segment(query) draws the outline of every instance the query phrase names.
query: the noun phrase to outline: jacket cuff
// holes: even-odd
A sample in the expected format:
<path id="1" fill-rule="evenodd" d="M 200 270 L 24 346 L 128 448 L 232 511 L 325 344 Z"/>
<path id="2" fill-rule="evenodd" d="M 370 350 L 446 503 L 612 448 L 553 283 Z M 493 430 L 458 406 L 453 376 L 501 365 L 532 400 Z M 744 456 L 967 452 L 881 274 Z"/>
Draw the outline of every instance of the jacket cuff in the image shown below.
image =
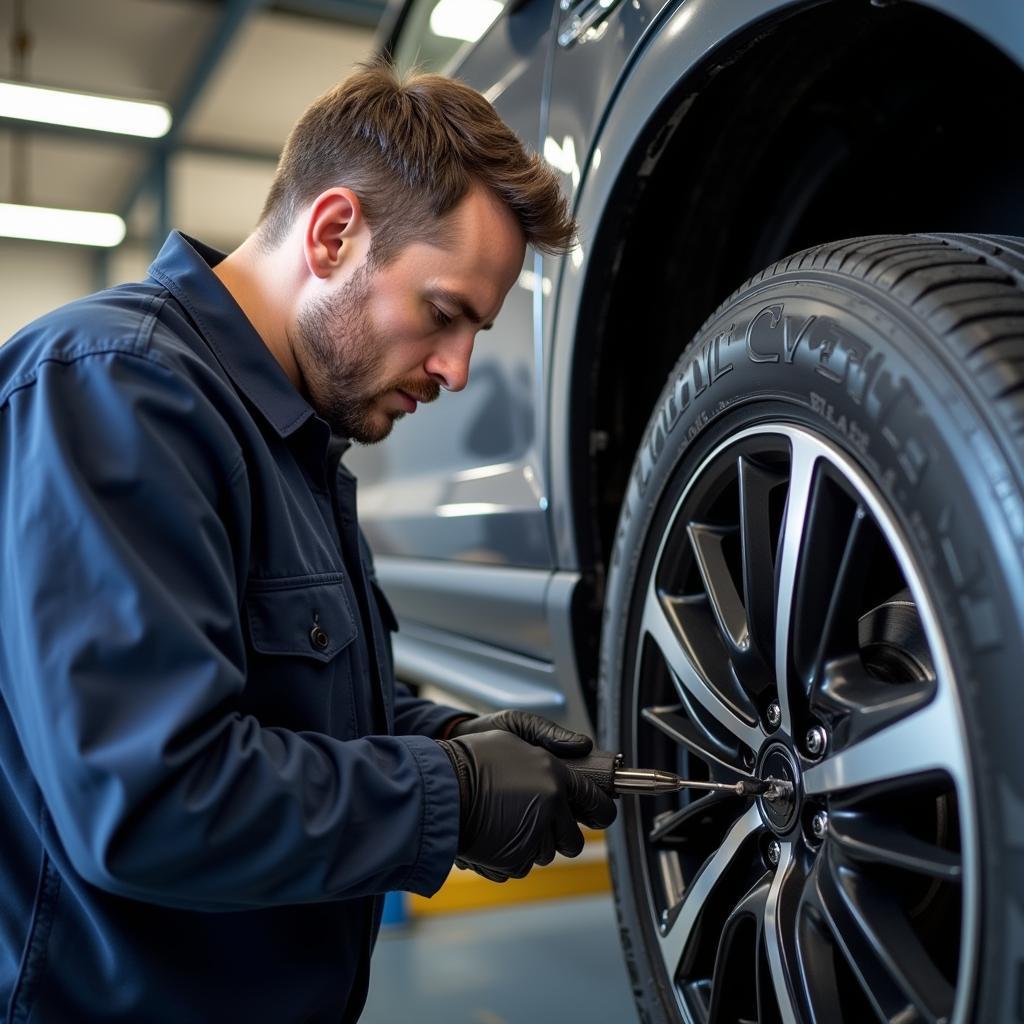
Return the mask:
<path id="1" fill-rule="evenodd" d="M 400 888 L 424 896 L 430 897 L 440 888 L 452 868 L 457 851 L 460 817 L 460 794 L 458 780 L 447 753 L 431 738 L 420 736 L 398 737 L 409 749 L 418 767 L 421 779 L 423 797 L 421 809 L 419 852 L 412 870 Z"/>
<path id="2" fill-rule="evenodd" d="M 478 716 L 472 714 L 458 713 L 455 716 L 445 721 L 440 729 L 435 735 L 435 739 L 440 740 L 447 740 L 452 738 L 455 729 L 464 722 L 472 720 Z"/>

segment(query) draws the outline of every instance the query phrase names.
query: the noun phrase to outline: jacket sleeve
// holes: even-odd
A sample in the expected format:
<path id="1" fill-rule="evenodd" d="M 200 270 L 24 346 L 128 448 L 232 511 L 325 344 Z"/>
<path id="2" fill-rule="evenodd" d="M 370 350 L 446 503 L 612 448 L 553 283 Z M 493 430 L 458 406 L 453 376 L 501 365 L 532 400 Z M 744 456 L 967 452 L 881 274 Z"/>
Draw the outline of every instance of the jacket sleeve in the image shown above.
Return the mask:
<path id="1" fill-rule="evenodd" d="M 5 561 L 0 580 L 0 688 L 55 829 L 73 866 L 88 882 L 118 895 L 189 909 L 243 909 L 359 896 L 398 888 L 431 895 L 443 882 L 457 850 L 459 788 L 444 751 L 424 736 L 372 737 L 350 741 L 268 727 L 234 709 L 247 680 L 238 603 L 250 517 L 246 469 L 233 434 L 199 386 L 148 351 L 115 351 L 43 361 L 34 377 L 0 396 L 0 500 Z"/>
<path id="2" fill-rule="evenodd" d="M 441 738 L 447 725 L 454 720 L 472 717 L 474 713 L 413 696 L 404 684 L 396 683 L 395 715 L 395 731 L 400 735 L 418 735 Z"/>

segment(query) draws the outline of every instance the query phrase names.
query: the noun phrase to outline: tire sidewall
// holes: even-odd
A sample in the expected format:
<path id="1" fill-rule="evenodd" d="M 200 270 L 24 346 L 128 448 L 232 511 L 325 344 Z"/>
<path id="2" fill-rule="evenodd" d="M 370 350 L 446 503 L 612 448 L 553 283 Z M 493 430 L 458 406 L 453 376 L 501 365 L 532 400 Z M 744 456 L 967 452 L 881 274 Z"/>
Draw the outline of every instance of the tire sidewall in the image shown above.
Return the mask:
<path id="1" fill-rule="evenodd" d="M 635 590 L 644 581 L 658 535 L 688 477 L 717 444 L 755 423 L 784 421 L 809 428 L 852 458 L 872 481 L 899 527 L 932 603 L 948 652 L 966 733 L 979 834 L 980 943 L 971 1020 L 1018 1020 L 1017 979 L 1024 955 L 1024 765 L 1018 757 L 1017 683 L 1024 660 L 1024 577 L 1021 560 L 1024 507 L 1016 444 L 999 428 L 966 373 L 927 326 L 885 292 L 856 279 L 824 270 L 777 274 L 742 290 L 703 328 L 672 371 L 645 431 L 622 507 L 608 576 L 601 644 L 599 732 L 604 747 L 621 747 L 631 686 L 623 678 L 637 626 Z M 636 826 L 635 801 L 623 801 L 622 813 L 608 840 L 624 947 L 643 1020 L 675 1020 L 674 999 L 660 966 L 651 959 L 655 940 L 629 838 Z"/>

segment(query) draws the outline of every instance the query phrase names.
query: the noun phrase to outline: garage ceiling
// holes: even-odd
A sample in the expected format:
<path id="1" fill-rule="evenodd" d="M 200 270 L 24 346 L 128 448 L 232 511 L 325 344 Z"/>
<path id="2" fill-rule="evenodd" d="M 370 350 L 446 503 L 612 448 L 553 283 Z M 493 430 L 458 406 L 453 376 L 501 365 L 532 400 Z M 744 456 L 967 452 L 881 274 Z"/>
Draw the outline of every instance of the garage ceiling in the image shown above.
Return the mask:
<path id="1" fill-rule="evenodd" d="M 272 177 L 276 158 L 289 130 L 309 102 L 373 52 L 374 26 L 383 11 L 383 0 L 295 0 L 285 3 L 231 0 L 24 0 L 25 21 L 31 40 L 24 79 L 30 83 L 167 103 L 176 119 L 167 162 L 167 222 L 222 248 L 232 248 L 251 230 Z M 158 196 L 160 142 L 30 126 L 0 119 L 0 201 L 120 213 L 128 219 L 128 244 L 152 245 L 162 232 Z M 12 41 L 17 0 L 0 0 L 0 78 L 11 79 L 17 73 Z M 24 194 L 15 196 L 18 160 L 23 161 Z"/>

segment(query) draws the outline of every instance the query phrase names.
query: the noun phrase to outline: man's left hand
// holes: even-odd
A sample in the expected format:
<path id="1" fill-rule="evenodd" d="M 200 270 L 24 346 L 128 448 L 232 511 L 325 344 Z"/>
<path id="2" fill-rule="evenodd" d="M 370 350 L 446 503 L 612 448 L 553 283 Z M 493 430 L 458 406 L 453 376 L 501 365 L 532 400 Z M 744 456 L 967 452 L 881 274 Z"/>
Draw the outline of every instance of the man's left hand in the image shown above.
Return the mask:
<path id="1" fill-rule="evenodd" d="M 507 709 L 494 713 L 480 716 L 457 722 L 448 735 L 456 737 L 496 730 L 508 732 L 535 746 L 541 747 L 560 758 L 575 758 L 584 757 L 591 752 L 593 742 L 589 736 L 567 729 L 544 717 L 527 711 Z"/>

